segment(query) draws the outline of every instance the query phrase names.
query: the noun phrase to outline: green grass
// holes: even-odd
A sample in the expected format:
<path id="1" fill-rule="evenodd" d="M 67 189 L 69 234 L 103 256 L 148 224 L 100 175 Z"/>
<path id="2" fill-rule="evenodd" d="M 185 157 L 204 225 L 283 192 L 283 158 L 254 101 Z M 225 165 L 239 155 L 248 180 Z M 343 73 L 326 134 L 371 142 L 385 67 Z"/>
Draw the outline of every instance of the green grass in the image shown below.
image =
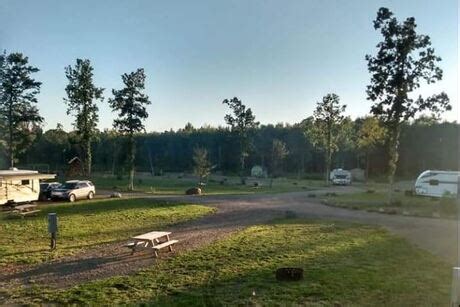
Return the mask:
<path id="1" fill-rule="evenodd" d="M 403 211 L 410 215 L 419 216 L 432 217 L 455 218 L 457 213 L 456 204 L 456 200 L 451 198 L 434 198 L 419 196 L 408 196 L 401 192 L 394 192 L 394 200 L 390 205 L 388 202 L 388 191 L 372 191 L 356 193 L 340 194 L 325 197 L 325 203 L 334 206 L 359 210 L 364 210 L 374 212 L 380 212 L 392 214 L 403 214 Z"/>
<path id="2" fill-rule="evenodd" d="M 204 193 L 209 195 L 224 194 L 241 194 L 264 193 L 276 193 L 311 190 L 324 185 L 323 181 L 314 180 L 278 178 L 274 179 L 270 188 L 270 179 L 249 180 L 247 185 L 241 185 L 239 177 L 224 177 L 228 179 L 221 185 L 221 178 L 217 178 L 211 177 L 207 184 L 203 189 Z M 197 180 L 193 178 L 181 178 L 172 175 L 170 176 L 143 176 L 136 178 L 134 182 L 136 191 L 158 194 L 173 195 L 183 195 L 187 189 L 197 185 Z M 92 180 L 98 189 L 109 190 L 115 189 L 126 192 L 128 184 L 128 178 L 119 179 L 113 176 L 100 176 L 93 176 Z M 254 187 L 255 180 L 259 183 L 259 187 Z"/>
<path id="3" fill-rule="evenodd" d="M 157 230 L 173 224 L 202 216 L 213 211 L 211 208 L 198 205 L 181 204 L 145 199 L 120 199 L 116 200 L 85 201 L 72 204 L 68 203 L 56 205 L 47 205 L 41 206 L 42 211 L 35 217 L 13 218 L 7 213 L 0 214 L 0 267 L 13 263 L 38 263 L 54 258 L 73 254 L 91 246 L 122 240 L 127 240 L 131 235 L 151 230 Z M 58 247 L 56 251 L 49 252 L 49 235 L 47 231 L 47 216 L 48 212 L 56 212 L 59 219 Z"/>
<path id="4" fill-rule="evenodd" d="M 329 222 L 315 222 L 304 220 L 284 220 L 268 225 L 254 226 L 204 248 L 162 260 L 148 269 L 131 276 L 123 276 L 82 284 L 66 290 L 52 290 L 37 286 L 17 291 L 11 301 L 18 303 L 24 302 L 95 305 L 146 303 L 165 306 L 209 305 L 213 306 L 228 305 L 333 305 L 440 306 L 447 305 L 449 300 L 450 267 L 434 256 L 417 248 L 379 228 L 352 224 Z M 304 280 L 299 282 L 277 282 L 273 273 L 278 267 L 293 267 L 304 268 Z"/>

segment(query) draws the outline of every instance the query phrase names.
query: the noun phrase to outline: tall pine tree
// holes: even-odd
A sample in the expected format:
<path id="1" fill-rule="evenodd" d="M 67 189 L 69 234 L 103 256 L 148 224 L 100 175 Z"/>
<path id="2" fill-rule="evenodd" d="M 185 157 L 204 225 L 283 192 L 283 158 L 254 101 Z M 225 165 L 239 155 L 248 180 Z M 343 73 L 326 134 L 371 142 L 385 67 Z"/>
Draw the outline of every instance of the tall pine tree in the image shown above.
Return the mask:
<path id="1" fill-rule="evenodd" d="M 75 114 L 75 120 L 74 125 L 83 153 L 83 157 L 85 172 L 87 175 L 91 175 L 92 155 L 91 145 L 97 133 L 97 125 L 99 120 L 98 111 L 97 100 L 103 101 L 103 93 L 104 89 L 96 87 L 93 82 L 93 68 L 89 60 L 77 59 L 74 67 L 68 66 L 65 70 L 66 76 L 69 82 L 66 88 L 67 97 L 63 101 L 68 105 L 67 114 Z"/>
<path id="2" fill-rule="evenodd" d="M 8 158 L 10 167 L 14 167 L 18 155 L 29 147 L 43 119 L 39 114 L 36 95 L 40 92 L 41 83 L 32 78 L 32 74 L 38 72 L 38 68 L 29 65 L 28 58 L 21 53 L 12 53 L 7 55 L 5 51 L 0 57 L 0 118 L 1 126 L 0 133 L 5 141 L 8 154 Z"/>
<path id="3" fill-rule="evenodd" d="M 146 77 L 143 69 L 138 69 L 137 71 L 122 75 L 122 79 L 125 86 L 123 89 L 119 90 L 112 89 L 113 98 L 108 100 L 112 110 L 118 112 L 118 118 L 114 120 L 114 128 L 118 130 L 119 132 L 128 136 L 129 147 L 128 162 L 130 170 L 129 173 L 129 189 L 134 190 L 134 184 L 135 158 L 136 146 L 134 138 L 135 134 L 145 130 L 143 122 L 148 116 L 148 114 L 145 106 L 150 104 L 149 97 L 142 92 L 145 90 L 145 81 Z"/>
<path id="4" fill-rule="evenodd" d="M 371 81 L 367 89 L 368 99 L 374 102 L 370 111 L 382 120 L 388 133 L 388 141 L 389 167 L 388 176 L 390 187 L 390 202 L 392 195 L 392 187 L 399 157 L 398 149 L 402 124 L 414 117 L 418 112 L 428 112 L 438 116 L 444 111 L 451 109 L 448 96 L 444 92 L 425 98 L 419 96 L 415 98 L 409 95 L 420 86 L 420 82 L 433 83 L 442 79 L 442 69 L 436 65 L 442 59 L 435 55 L 434 49 L 430 47 L 431 41 L 429 36 L 417 33 L 415 19 L 411 17 L 400 23 L 388 8 L 379 8 L 373 27 L 381 33 L 383 40 L 377 44 L 377 52 L 375 56 L 367 55 L 368 69 L 371 75 Z"/>
<path id="5" fill-rule="evenodd" d="M 245 162 L 246 158 L 249 154 L 250 142 L 250 133 L 253 129 L 258 127 L 259 123 L 255 121 L 255 117 L 251 109 L 246 107 L 237 97 L 230 99 L 225 99 L 222 104 L 227 104 L 232 111 L 234 115 L 230 114 L 225 115 L 225 120 L 227 124 L 231 127 L 232 132 L 236 134 L 239 140 L 240 150 L 240 174 L 243 184 L 244 180 Z"/>
<path id="6" fill-rule="evenodd" d="M 338 149 L 342 134 L 347 131 L 343 127 L 345 118 L 343 114 L 347 106 L 340 104 L 340 99 L 337 94 L 331 93 L 323 97 L 322 101 L 318 102 L 313 117 L 311 124 L 306 127 L 306 133 L 313 145 L 324 152 L 325 167 L 325 177 L 326 183 L 329 183 L 329 175 L 331 170 L 332 158 L 333 155 Z"/>

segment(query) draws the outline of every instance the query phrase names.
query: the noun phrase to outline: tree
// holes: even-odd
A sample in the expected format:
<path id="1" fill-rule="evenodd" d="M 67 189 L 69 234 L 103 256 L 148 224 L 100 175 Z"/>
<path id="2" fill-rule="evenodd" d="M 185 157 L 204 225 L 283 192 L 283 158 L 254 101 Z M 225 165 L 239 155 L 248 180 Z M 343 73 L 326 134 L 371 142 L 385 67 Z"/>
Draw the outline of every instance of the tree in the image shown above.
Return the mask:
<path id="1" fill-rule="evenodd" d="M 89 60 L 77 59 L 74 67 L 69 65 L 65 69 L 66 76 L 69 82 L 65 89 L 68 97 L 63 99 L 67 106 L 67 115 L 74 114 L 75 118 L 74 125 L 76 129 L 77 135 L 80 141 L 80 145 L 83 150 L 84 156 L 84 170 L 87 175 L 91 175 L 92 156 L 91 145 L 97 133 L 98 115 L 98 111 L 97 100 L 103 101 L 103 93 L 104 89 L 96 87 L 93 82 L 93 68 Z"/>
<path id="2" fill-rule="evenodd" d="M 369 157 L 370 153 L 374 151 L 377 146 L 384 143 L 385 135 L 385 129 L 377 118 L 373 117 L 366 117 L 360 121 L 359 128 L 356 134 L 356 146 L 359 151 L 364 154 L 366 163 L 365 172 L 366 180 L 369 175 L 370 159 Z"/>
<path id="3" fill-rule="evenodd" d="M 306 132 L 314 146 L 318 148 L 324 152 L 325 168 L 326 173 L 325 175 L 326 183 L 329 183 L 329 175 L 331 167 L 332 155 L 338 150 L 338 146 L 341 136 L 341 127 L 345 118 L 343 115 L 347 105 L 341 105 L 340 100 L 338 95 L 331 93 L 323 97 L 322 101 L 318 102 L 314 112 L 312 121 L 307 126 L 307 130 Z"/>
<path id="4" fill-rule="evenodd" d="M 50 129 L 45 132 L 34 142 L 33 146 L 29 152 L 29 159 L 48 164 L 52 170 L 56 170 L 63 166 L 63 165 L 67 163 L 67 154 L 70 150 L 71 145 L 69 139 L 68 133 L 64 131 L 59 123 L 55 129 Z"/>
<path id="5" fill-rule="evenodd" d="M 5 51 L 0 57 L 0 122 L 2 138 L 6 140 L 6 147 L 8 154 L 10 168 L 13 167 L 17 159 L 17 155 L 23 152 L 30 146 L 38 131 L 43 120 L 36 105 L 37 101 L 36 95 L 40 92 L 41 83 L 33 79 L 31 75 L 39 71 L 39 69 L 28 64 L 28 58 L 21 53 L 11 53 L 7 55 Z"/>
<path id="6" fill-rule="evenodd" d="M 287 148 L 286 144 L 282 141 L 278 139 L 273 139 L 272 144 L 272 173 L 273 175 L 277 175 L 281 173 L 282 162 L 283 162 L 286 157 L 289 153 L 289 151 Z"/>
<path id="7" fill-rule="evenodd" d="M 236 133 L 239 139 L 240 151 L 240 175 L 242 179 L 245 168 L 245 160 L 249 153 L 248 154 L 250 143 L 250 136 L 249 134 L 251 129 L 257 128 L 260 123 L 255 121 L 255 117 L 253 114 L 251 109 L 246 107 L 237 97 L 230 99 L 225 99 L 222 104 L 227 104 L 232 111 L 234 115 L 230 114 L 225 115 L 225 119 L 226 123 L 230 126 L 233 133 Z"/>
<path id="8" fill-rule="evenodd" d="M 139 68 L 137 71 L 122 75 L 122 80 L 125 86 L 123 89 L 119 90 L 112 89 L 113 98 L 108 101 L 113 111 L 118 111 L 118 117 L 120 118 L 114 120 L 114 128 L 118 130 L 119 132 L 128 136 L 128 149 L 129 147 L 128 161 L 130 170 L 129 175 L 129 189 L 133 191 L 134 187 L 135 153 L 136 147 L 134 135 L 145 130 L 143 122 L 148 116 L 148 114 L 145 106 L 151 104 L 148 96 L 143 93 L 145 86 L 145 81 L 146 77 L 143 69 Z"/>
<path id="9" fill-rule="evenodd" d="M 429 35 L 417 34 L 415 19 L 411 17 L 400 23 L 388 8 L 380 8 L 374 23 L 375 30 L 379 30 L 384 39 L 376 45 L 378 50 L 375 56 L 367 55 L 368 69 L 371 75 L 371 81 L 367 88 L 368 99 L 374 102 L 371 108 L 371 112 L 382 120 L 388 132 L 387 137 L 389 159 L 388 168 L 388 178 L 390 185 L 390 198 L 399 156 L 398 151 L 401 128 L 401 123 L 406 122 L 420 112 L 427 112 L 439 116 L 443 111 L 451 109 L 448 96 L 444 92 L 425 98 L 418 96 L 417 100 L 409 96 L 413 91 L 420 87 L 422 81 L 430 84 L 442 79 L 442 70 L 435 64 L 442 59 L 435 55 L 434 49 L 430 47 L 431 41 Z"/>
<path id="10" fill-rule="evenodd" d="M 197 147 L 193 150 L 194 173 L 199 177 L 199 183 L 202 183 L 209 175 L 211 171 L 211 164 L 208 157 L 208 152 L 205 148 Z"/>

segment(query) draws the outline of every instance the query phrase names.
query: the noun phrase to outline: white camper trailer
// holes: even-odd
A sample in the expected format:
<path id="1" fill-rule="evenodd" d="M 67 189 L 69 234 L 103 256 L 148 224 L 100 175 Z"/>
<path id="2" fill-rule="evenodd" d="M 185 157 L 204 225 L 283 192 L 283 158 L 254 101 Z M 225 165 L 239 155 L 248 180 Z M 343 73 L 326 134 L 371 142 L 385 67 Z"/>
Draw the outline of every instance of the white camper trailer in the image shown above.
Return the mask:
<path id="1" fill-rule="evenodd" d="M 418 195 L 436 197 L 449 196 L 453 196 L 457 195 L 458 176 L 460 176 L 460 172 L 454 171 L 446 171 L 428 170 L 421 173 L 418 177 L 415 184 L 415 193 Z"/>
<path id="2" fill-rule="evenodd" d="M 330 172 L 330 179 L 334 185 L 350 185 L 351 183 L 351 174 L 348 170 L 344 170 L 339 168 L 340 169 L 335 169 Z"/>
<path id="3" fill-rule="evenodd" d="M 20 203 L 36 201 L 39 199 L 40 187 L 40 180 L 49 179 L 54 179 L 56 175 L 52 174 L 41 174 L 37 171 L 29 170 L 19 170 L 15 168 L 8 170 L 0 170 L 0 206 L 9 203 Z"/>

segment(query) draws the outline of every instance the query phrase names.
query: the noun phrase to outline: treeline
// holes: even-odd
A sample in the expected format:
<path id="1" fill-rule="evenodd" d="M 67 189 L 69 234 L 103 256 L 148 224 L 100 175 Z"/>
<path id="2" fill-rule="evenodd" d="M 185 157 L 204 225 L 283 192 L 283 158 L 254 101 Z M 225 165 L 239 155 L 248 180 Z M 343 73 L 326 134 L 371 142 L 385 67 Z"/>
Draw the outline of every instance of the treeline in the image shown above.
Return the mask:
<path id="1" fill-rule="evenodd" d="M 227 174 L 237 174 L 239 170 L 239 139 L 230 129 L 222 127 L 217 128 L 209 127 L 195 128 L 188 124 L 185 128 L 173 131 L 139 134 L 135 135 L 136 151 L 136 171 L 152 172 L 158 175 L 164 172 L 191 172 L 193 168 L 193 150 L 198 147 L 207 149 L 210 161 L 214 170 Z M 325 168 L 324 154 L 314 147 L 305 133 L 304 122 L 293 125 L 280 124 L 274 125 L 262 125 L 251 131 L 252 139 L 246 159 L 246 174 L 255 165 L 261 165 L 267 170 L 269 175 L 282 176 L 288 175 L 303 177 L 322 173 Z M 449 122 L 437 122 L 425 117 L 403 126 L 399 153 L 398 172 L 399 177 L 412 177 L 427 169 L 457 170 L 459 153 L 458 142 L 458 124 Z M 42 168 L 49 167 L 50 171 L 63 171 L 68 161 L 75 156 L 81 156 L 82 151 L 75 132 L 68 133 L 59 127 L 39 134 L 29 150 L 20 157 L 21 164 Z M 92 146 L 94 171 L 112 173 L 120 176 L 126 174 L 128 167 L 126 163 L 128 155 L 127 138 L 111 130 L 98 133 Z M 333 156 L 332 167 L 355 168 L 366 168 L 366 157 L 353 142 L 347 142 L 346 146 L 342 146 Z M 387 172 L 387 156 L 386 143 L 381 143 L 369 155 L 370 176 L 381 176 Z M 279 162 L 273 143 L 283 143 L 287 154 Z M 352 123 L 358 125 L 361 118 Z M 6 165 L 6 161 L 2 161 L 2 167 Z M 357 139 L 352 135 L 351 140 Z"/>

